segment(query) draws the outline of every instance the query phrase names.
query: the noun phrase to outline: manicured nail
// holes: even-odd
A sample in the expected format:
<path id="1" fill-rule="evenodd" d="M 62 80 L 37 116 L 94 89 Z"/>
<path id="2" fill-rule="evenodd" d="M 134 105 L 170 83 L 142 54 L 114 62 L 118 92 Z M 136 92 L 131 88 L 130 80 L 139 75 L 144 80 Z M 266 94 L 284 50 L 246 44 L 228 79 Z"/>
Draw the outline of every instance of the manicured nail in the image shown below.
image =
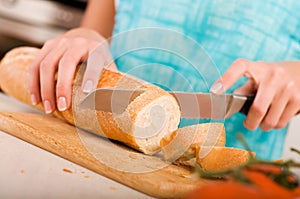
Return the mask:
<path id="1" fill-rule="evenodd" d="M 87 92 L 90 92 L 93 88 L 93 82 L 91 80 L 87 80 L 89 81 L 86 81 L 85 85 L 84 83 L 83 92 L 89 93 Z"/>
<path id="2" fill-rule="evenodd" d="M 37 105 L 37 100 L 34 94 L 31 94 L 31 99 L 32 105 Z"/>
<path id="3" fill-rule="evenodd" d="M 214 84 L 213 84 L 210 90 L 211 93 L 218 94 L 222 94 L 223 92 L 223 84 L 219 81 L 218 81 Z"/>
<path id="4" fill-rule="evenodd" d="M 44 101 L 44 106 L 45 112 L 46 114 L 50 114 L 52 112 L 52 108 L 50 102 L 47 100 Z"/>
<path id="5" fill-rule="evenodd" d="M 61 111 L 65 111 L 67 109 L 66 98 L 64 97 L 59 97 L 58 102 L 58 110 Z"/>

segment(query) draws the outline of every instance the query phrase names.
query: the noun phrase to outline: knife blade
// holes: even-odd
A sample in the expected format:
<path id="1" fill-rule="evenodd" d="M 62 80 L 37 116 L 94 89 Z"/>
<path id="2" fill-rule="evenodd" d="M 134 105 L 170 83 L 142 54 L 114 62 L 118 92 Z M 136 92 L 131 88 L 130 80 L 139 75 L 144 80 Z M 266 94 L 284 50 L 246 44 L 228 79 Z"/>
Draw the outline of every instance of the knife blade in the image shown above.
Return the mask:
<path id="1" fill-rule="evenodd" d="M 170 94 L 174 96 L 178 103 L 180 107 L 181 113 L 181 118 L 204 118 L 218 120 L 224 119 L 229 117 L 236 112 L 240 112 L 246 115 L 248 112 L 253 101 L 255 97 L 254 95 L 247 95 L 225 94 L 218 95 L 210 93 L 194 92 L 183 92 L 171 91 Z M 133 100 L 140 95 L 146 91 L 144 90 L 133 90 L 129 89 L 109 88 L 98 88 L 91 92 L 80 101 L 78 107 L 84 109 L 89 109 L 99 111 L 111 112 L 117 114 L 123 113 L 126 109 L 129 103 Z"/>

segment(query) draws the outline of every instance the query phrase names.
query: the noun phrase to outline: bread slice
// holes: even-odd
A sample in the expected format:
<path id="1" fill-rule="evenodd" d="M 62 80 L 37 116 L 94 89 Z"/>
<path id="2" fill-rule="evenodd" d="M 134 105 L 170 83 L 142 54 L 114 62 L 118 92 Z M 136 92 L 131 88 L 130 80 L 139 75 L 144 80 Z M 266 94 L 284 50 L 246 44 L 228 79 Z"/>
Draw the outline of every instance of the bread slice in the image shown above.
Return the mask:
<path id="1" fill-rule="evenodd" d="M 225 146 L 226 139 L 226 135 L 224 125 L 221 123 L 205 123 L 201 124 L 197 124 L 180 128 L 171 135 L 171 137 L 165 138 L 161 140 L 161 145 L 164 158 L 172 162 L 176 160 L 177 163 L 191 166 L 195 166 L 190 164 L 190 160 L 195 157 L 196 149 L 197 147 L 208 146 Z"/>
<path id="2" fill-rule="evenodd" d="M 84 66 L 81 66 L 73 83 L 73 89 L 72 108 L 63 112 L 54 111 L 53 115 L 79 127 L 108 138 L 120 141 L 138 150 L 147 154 L 153 154 L 160 150 L 160 143 L 163 138 L 168 137 L 177 129 L 180 119 L 180 110 L 175 98 L 168 93 L 157 87 L 148 83 L 120 72 L 104 69 L 98 83 L 98 88 L 111 87 L 138 89 L 147 90 L 131 102 L 124 113 L 117 115 L 107 112 L 87 110 L 82 110 L 77 107 L 78 103 L 86 94 L 81 92 L 81 83 Z M 28 47 L 20 47 L 9 51 L 1 61 L 0 68 L 0 84 L 3 91 L 12 96 L 28 104 L 31 104 L 28 82 L 29 82 L 29 66 L 39 53 L 41 49 Z M 42 103 L 36 106 L 36 108 L 43 110 Z"/>
<path id="3" fill-rule="evenodd" d="M 206 146 L 204 147 L 198 147 L 196 151 L 196 159 L 201 168 L 207 171 L 219 171 L 233 168 L 246 163 L 249 159 L 251 154 L 255 157 L 255 153 L 247 151 L 242 149 L 225 147 L 212 147 Z"/>

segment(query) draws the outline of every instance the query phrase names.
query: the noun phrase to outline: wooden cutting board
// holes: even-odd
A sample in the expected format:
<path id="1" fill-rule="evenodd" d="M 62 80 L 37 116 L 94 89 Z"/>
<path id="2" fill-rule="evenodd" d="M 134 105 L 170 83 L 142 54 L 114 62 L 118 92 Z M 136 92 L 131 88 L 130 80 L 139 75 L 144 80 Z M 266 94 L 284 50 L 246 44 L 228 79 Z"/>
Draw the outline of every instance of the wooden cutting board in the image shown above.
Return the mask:
<path id="1" fill-rule="evenodd" d="M 48 115 L 29 113 L 20 113 L 0 112 L 0 130 L 1 130 L 32 144 L 91 170 L 99 174 L 119 182 L 132 188 L 149 195 L 160 198 L 180 198 L 184 197 L 186 193 L 198 186 L 206 184 L 209 180 L 201 179 L 187 169 L 181 167 L 166 163 L 159 158 L 154 156 L 149 156 L 132 150 L 127 147 L 117 143 L 112 143 L 102 138 L 76 128 L 61 120 Z"/>

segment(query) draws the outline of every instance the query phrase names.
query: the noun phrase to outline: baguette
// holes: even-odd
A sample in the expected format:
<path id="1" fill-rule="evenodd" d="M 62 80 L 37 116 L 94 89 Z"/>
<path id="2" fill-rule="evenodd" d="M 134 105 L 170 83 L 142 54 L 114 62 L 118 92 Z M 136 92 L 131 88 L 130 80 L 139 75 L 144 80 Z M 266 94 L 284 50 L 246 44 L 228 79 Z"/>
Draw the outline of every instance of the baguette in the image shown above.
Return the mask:
<path id="1" fill-rule="evenodd" d="M 82 76 L 80 70 L 73 84 L 72 108 L 63 112 L 54 111 L 53 115 L 79 127 L 108 138 L 120 141 L 146 154 L 153 154 L 160 150 L 160 142 L 165 137 L 169 137 L 178 127 L 180 119 L 180 110 L 175 98 L 168 93 L 157 87 L 138 79 L 124 74 L 120 72 L 104 69 L 98 83 L 98 88 L 110 87 L 129 88 L 135 89 L 140 88 L 147 90 L 132 101 L 128 106 L 125 112 L 119 115 L 114 115 L 108 112 L 85 110 L 81 110 L 76 106 L 80 100 L 85 94 L 81 92 L 81 84 Z M 20 47 L 14 49 L 7 53 L 1 61 L 0 68 L 0 84 L 3 91 L 25 103 L 31 104 L 29 89 L 29 67 L 32 62 L 40 52 L 39 48 L 25 47 Z M 39 104 L 34 107 L 44 111 L 43 105 Z"/>

